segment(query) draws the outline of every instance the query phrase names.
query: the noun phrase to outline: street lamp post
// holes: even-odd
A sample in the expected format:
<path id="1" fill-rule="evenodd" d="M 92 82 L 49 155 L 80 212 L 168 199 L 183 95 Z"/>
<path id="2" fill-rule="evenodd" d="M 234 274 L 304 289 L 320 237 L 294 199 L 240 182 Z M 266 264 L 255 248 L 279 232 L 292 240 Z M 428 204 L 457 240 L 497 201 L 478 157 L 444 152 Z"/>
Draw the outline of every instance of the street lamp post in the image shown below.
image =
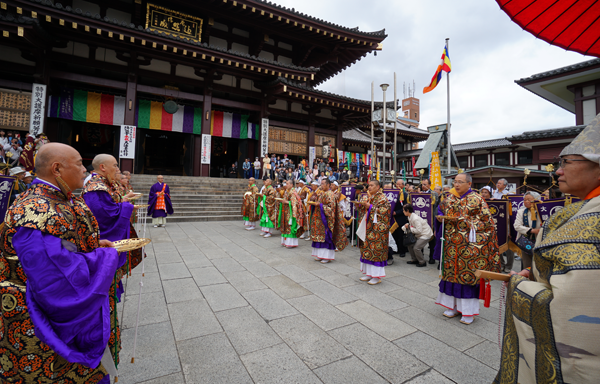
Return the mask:
<path id="1" fill-rule="evenodd" d="M 386 92 L 389 85 L 384 83 L 380 85 L 383 91 L 383 140 L 382 147 L 383 151 L 382 172 L 382 177 L 385 185 L 385 176 L 386 164 L 385 166 L 386 158 L 386 133 L 387 117 L 386 96 Z"/>

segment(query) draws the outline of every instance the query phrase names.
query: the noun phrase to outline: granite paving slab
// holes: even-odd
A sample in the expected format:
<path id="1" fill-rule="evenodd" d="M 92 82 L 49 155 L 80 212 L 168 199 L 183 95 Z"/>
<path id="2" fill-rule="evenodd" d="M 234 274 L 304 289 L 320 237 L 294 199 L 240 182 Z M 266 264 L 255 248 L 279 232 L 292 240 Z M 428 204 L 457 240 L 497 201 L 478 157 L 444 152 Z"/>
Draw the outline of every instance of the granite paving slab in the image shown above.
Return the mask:
<path id="1" fill-rule="evenodd" d="M 205 299 L 196 299 L 190 301 L 173 303 L 168 305 L 168 309 L 174 335 L 176 340 L 179 341 L 198 337 L 216 333 L 223 331 L 222 327 L 211 310 Z"/>
<path id="2" fill-rule="evenodd" d="M 430 368 L 427 365 L 410 354 L 378 335 L 361 324 L 357 323 L 345 327 L 334 329 L 328 333 L 360 359 L 391 383 L 402 383 L 424 372 Z"/>
<path id="3" fill-rule="evenodd" d="M 309 368 L 314 369 L 351 356 L 353 355 L 324 331 L 313 323 L 303 315 L 298 315 L 292 316 L 272 321 L 269 324 L 287 344 L 304 362 Z"/>
<path id="4" fill-rule="evenodd" d="M 242 294 L 248 303 L 265 319 L 269 321 L 283 317 L 294 315 L 298 313 L 293 307 L 275 293 L 267 288 L 263 290 L 251 291 Z"/>
<path id="5" fill-rule="evenodd" d="M 177 343 L 177 346 L 185 378 L 187 383 L 201 384 L 253 384 L 253 382 L 233 347 L 224 333 L 219 333 L 182 341 Z"/>
<path id="6" fill-rule="evenodd" d="M 255 383 L 268 384 L 273 383 L 304 384 L 318 384 L 322 382 L 317 377 L 286 344 L 281 343 L 277 345 L 250 353 L 240 356 Z"/>
<path id="7" fill-rule="evenodd" d="M 224 284 L 220 284 L 200 287 L 201 291 L 211 308 L 213 312 L 225 310 L 233 308 L 242 307 L 249 304 L 245 300 L 230 284 L 226 283 Z"/>
<path id="8" fill-rule="evenodd" d="M 413 327 L 389 314 L 382 311 L 361 300 L 355 302 L 339 305 L 336 307 L 359 322 L 385 338 L 391 341 L 407 335 L 411 333 L 416 332 L 416 328 Z"/>
<path id="9" fill-rule="evenodd" d="M 282 342 L 281 339 L 258 313 L 252 307 L 244 307 L 221 311 L 216 314 L 217 318 L 224 329 L 229 339 L 239 355 L 241 355 L 269 347 Z"/>
<path id="10" fill-rule="evenodd" d="M 420 331 L 395 341 L 394 343 L 411 354 L 424 361 L 434 369 L 450 379 L 458 383 L 470 384 L 491 383 L 495 379 L 496 371 L 484 364 L 432 337 Z"/>

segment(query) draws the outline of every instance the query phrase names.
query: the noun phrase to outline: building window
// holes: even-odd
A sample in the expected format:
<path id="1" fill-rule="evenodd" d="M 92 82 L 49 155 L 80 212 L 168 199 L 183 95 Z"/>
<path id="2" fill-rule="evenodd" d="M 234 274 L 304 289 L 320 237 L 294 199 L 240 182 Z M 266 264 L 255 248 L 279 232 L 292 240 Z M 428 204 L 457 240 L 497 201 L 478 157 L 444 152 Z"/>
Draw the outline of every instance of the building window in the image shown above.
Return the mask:
<path id="1" fill-rule="evenodd" d="M 533 162 L 533 151 L 529 150 L 530 151 L 522 151 L 518 152 L 518 164 L 532 164 Z"/>
<path id="2" fill-rule="evenodd" d="M 468 156 L 460 156 L 458 157 L 457 157 L 459 165 L 460 168 L 464 169 L 468 168 Z"/>
<path id="3" fill-rule="evenodd" d="M 488 166 L 488 156 L 487 154 L 483 154 L 481 155 L 476 155 L 474 156 L 475 162 L 475 167 L 483 167 Z"/>
<path id="4" fill-rule="evenodd" d="M 495 165 L 508 166 L 510 165 L 510 159 L 511 153 L 509 152 L 504 152 L 500 153 L 495 153 Z"/>

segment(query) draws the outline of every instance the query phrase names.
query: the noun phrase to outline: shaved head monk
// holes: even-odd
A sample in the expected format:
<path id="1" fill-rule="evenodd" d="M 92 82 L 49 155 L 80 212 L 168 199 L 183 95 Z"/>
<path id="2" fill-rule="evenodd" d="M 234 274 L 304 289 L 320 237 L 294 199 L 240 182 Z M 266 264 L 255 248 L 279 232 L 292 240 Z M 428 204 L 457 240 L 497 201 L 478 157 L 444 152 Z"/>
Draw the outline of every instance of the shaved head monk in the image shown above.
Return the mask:
<path id="1" fill-rule="evenodd" d="M 3 358 L 9 362 L 28 362 L 2 364 L 2 376 L 12 382 L 34 383 L 42 382 L 110 383 L 106 368 L 100 362 L 106 348 L 113 352 L 120 335 L 115 310 L 113 281 L 117 268 L 125 261 L 107 240 L 102 240 L 97 222 L 82 198 L 72 196 L 71 191 L 82 187 L 85 171 L 80 154 L 72 147 L 58 143 L 47 143 L 37 153 L 35 166 L 39 176 L 8 210 L 4 225 L 0 230 L 0 264 L 6 267 L 6 273 L 0 274 L 0 292 L 2 296 L 2 317 L 0 339 Z"/>
<path id="2" fill-rule="evenodd" d="M 131 218 L 134 207 L 128 200 L 133 196 L 132 192 L 122 197 L 118 177 L 120 172 L 117 160 L 110 154 L 99 154 L 92 161 L 93 170 L 91 179 L 85 185 L 82 196 L 97 220 L 103 236 L 112 241 L 116 241 L 131 238 L 138 238 L 131 223 Z M 122 284 L 119 279 L 140 263 L 142 259 L 142 250 L 138 249 L 129 252 L 129 259 L 119 272 L 118 297 L 122 292 Z"/>

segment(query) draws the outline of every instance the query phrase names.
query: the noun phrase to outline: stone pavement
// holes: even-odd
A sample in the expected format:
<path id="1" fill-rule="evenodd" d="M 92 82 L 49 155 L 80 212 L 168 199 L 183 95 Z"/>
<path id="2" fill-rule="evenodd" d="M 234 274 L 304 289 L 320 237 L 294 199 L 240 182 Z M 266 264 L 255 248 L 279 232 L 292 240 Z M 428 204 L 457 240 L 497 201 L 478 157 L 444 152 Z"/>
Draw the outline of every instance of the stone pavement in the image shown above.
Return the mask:
<path id="1" fill-rule="evenodd" d="M 395 257 L 395 264 L 386 268 L 387 276 L 380 285 L 371 286 L 359 281 L 359 248 L 351 247 L 336 254 L 336 261 L 324 265 L 310 257 L 310 242 L 301 240 L 297 249 L 281 248 L 279 234 L 267 239 L 259 236 L 260 230 L 246 231 L 242 222 L 219 222 L 171 223 L 165 228 L 150 228 L 151 243 L 147 248 L 135 362 L 131 365 L 142 266 L 138 266 L 128 281 L 125 300 L 118 306 L 122 327 L 122 346 L 119 383 L 173 384 L 182 383 L 232 384 L 253 383 L 371 383 L 441 384 L 446 383 L 492 383 L 499 365 L 498 328 L 499 284 L 494 284 L 491 308 L 481 307 L 481 313 L 469 327 L 459 323 L 459 317 L 448 319 L 442 316 L 443 308 L 433 303 L 437 294 L 438 274 L 433 265 L 421 269 L 405 263 L 409 259 Z"/>

